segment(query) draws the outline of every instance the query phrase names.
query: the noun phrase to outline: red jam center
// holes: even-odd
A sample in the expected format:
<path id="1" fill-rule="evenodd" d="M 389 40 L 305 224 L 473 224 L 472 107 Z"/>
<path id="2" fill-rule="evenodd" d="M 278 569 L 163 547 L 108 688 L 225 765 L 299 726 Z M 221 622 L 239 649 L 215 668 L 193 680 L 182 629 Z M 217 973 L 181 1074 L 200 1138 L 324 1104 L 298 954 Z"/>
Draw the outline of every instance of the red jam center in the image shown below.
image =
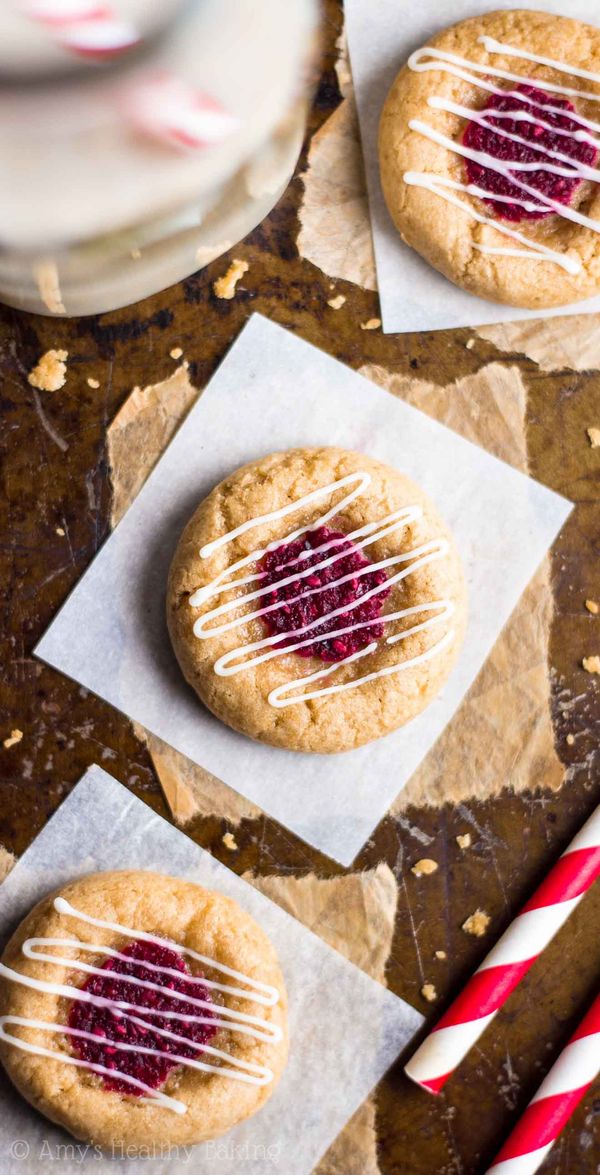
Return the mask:
<path id="1" fill-rule="evenodd" d="M 371 562 L 351 540 L 341 533 L 322 526 L 265 554 L 259 564 L 267 586 L 315 567 L 313 573 L 266 592 L 259 600 L 259 606 L 265 608 L 276 603 L 281 605 L 261 617 L 270 635 L 291 634 L 279 647 L 284 647 L 311 638 L 310 644 L 295 651 L 302 657 L 316 656 L 327 662 L 340 661 L 383 635 L 384 625 L 379 620 L 384 602 L 391 590 L 385 587 L 369 599 L 352 607 L 354 603 L 388 580 L 385 571 L 381 569 L 357 575 L 360 570 L 371 566 Z M 326 634 L 368 621 L 373 622 L 345 634 L 328 639 Z M 318 620 L 318 624 L 306 634 L 295 634 L 297 630 Z M 338 556 L 333 564 L 317 569 L 316 565 L 334 555 Z M 334 617 L 330 614 L 341 608 L 345 611 Z M 325 550 L 317 550 L 327 544 L 333 544 Z M 348 576 L 346 583 L 338 582 Z"/>
<path id="2" fill-rule="evenodd" d="M 571 103 L 527 84 L 517 86 L 518 94 L 492 95 L 481 111 L 490 127 L 484 127 L 474 121 L 468 124 L 462 141 L 469 149 L 487 153 L 500 162 L 534 163 L 540 161 L 568 168 L 568 163 L 549 157 L 539 150 L 559 152 L 579 163 L 594 167 L 599 153 L 591 142 L 573 136 L 583 128 L 567 115 L 576 110 Z M 530 201 L 536 199 L 516 186 L 509 178 L 467 158 L 465 163 L 469 183 L 474 184 L 492 194 L 486 201 L 498 217 L 506 221 L 540 220 L 554 214 L 552 209 L 529 210 L 511 200 Z M 560 204 L 569 205 L 583 181 L 543 170 L 513 172 L 519 180 Z M 488 114 L 491 109 L 500 112 L 527 112 L 535 121 Z M 518 135 L 525 143 L 514 142 L 508 136 Z M 493 199 L 493 195 L 508 198 L 508 202 Z M 500 135 L 493 127 L 505 132 Z"/>
<path id="3" fill-rule="evenodd" d="M 188 1058 L 197 1058 L 201 1050 L 193 1046 L 206 1043 L 215 1035 L 216 1027 L 187 1020 L 185 1016 L 211 1016 L 210 1011 L 168 994 L 125 980 L 125 975 L 150 982 L 195 999 L 210 1000 L 209 992 L 202 983 L 191 981 L 189 969 L 179 953 L 159 943 L 137 940 L 121 950 L 128 960 L 108 958 L 102 966 L 102 975 L 92 975 L 80 990 L 115 1001 L 125 1001 L 144 1009 L 128 1013 L 150 1024 L 177 1034 L 190 1042 L 174 1041 L 133 1022 L 117 1009 L 76 1000 L 71 1005 L 67 1026 L 113 1041 L 156 1049 Z M 157 1090 L 179 1062 L 147 1053 L 116 1048 L 113 1044 L 71 1036 L 70 1041 L 76 1055 L 87 1062 L 126 1074 Z M 117 1077 L 102 1076 L 106 1090 L 143 1097 L 144 1091 Z M 170 1019 L 160 1013 L 175 1012 L 183 1015 L 184 1019 Z M 177 977 L 148 965 L 170 969 L 180 973 Z"/>

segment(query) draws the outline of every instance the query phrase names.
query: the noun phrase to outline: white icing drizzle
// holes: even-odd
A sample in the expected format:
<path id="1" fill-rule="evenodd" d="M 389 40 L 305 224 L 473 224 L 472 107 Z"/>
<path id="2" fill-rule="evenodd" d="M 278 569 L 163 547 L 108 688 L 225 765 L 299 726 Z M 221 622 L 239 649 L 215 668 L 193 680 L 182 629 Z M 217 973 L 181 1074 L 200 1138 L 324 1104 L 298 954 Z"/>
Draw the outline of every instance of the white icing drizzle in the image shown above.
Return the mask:
<path id="1" fill-rule="evenodd" d="M 481 66 L 455 55 L 426 47 L 415 51 L 408 60 L 408 65 L 415 72 L 438 72 L 447 73 L 491 94 L 501 97 L 515 98 L 524 104 L 533 106 L 547 114 L 561 112 L 556 106 L 537 102 L 517 89 L 505 89 L 495 85 L 470 70 L 478 70 L 488 75 L 498 76 L 522 83 L 529 83 L 539 89 L 541 81 L 516 74 L 508 74 L 503 71 L 498 71 L 489 66 Z M 575 111 L 562 112 L 572 121 L 589 131 L 600 131 L 600 123 L 586 117 Z M 579 141 L 584 141 L 588 137 L 585 131 L 572 132 L 564 128 L 552 127 L 552 130 L 567 136 L 571 134 Z M 544 91 L 556 89 L 549 83 L 543 82 Z M 431 56 L 433 60 L 425 61 L 421 59 L 423 55 Z M 471 69 L 462 69 L 459 64 L 452 63 L 462 63 Z M 600 95 L 589 96 L 599 101 Z M 582 96 L 581 91 L 575 91 L 578 96 Z"/>
<path id="2" fill-rule="evenodd" d="M 503 109 L 491 106 L 478 112 L 470 107 L 465 107 L 435 95 L 428 98 L 428 105 L 433 108 L 441 109 L 458 114 L 473 121 L 478 121 L 492 117 L 498 120 L 509 120 L 517 122 L 525 122 L 549 131 L 556 135 L 574 139 L 580 142 L 586 142 L 600 150 L 600 140 L 592 134 L 592 129 L 600 130 L 600 124 L 587 120 L 589 130 L 582 129 L 574 131 L 557 126 L 522 109 Z M 533 100 L 525 94 L 518 91 L 504 91 L 489 87 L 498 96 L 512 96 L 533 106 Z M 556 113 L 556 107 L 535 103 L 537 109 Z M 493 129 L 495 133 L 509 137 L 500 127 L 494 125 Z M 578 162 L 570 156 L 566 156 L 571 168 Z M 569 119 L 574 122 L 577 116 L 572 112 L 568 112 Z M 537 151 L 547 151 L 541 145 L 537 144 Z M 523 140 L 528 146 L 532 145 L 531 140 Z"/>
<path id="3" fill-rule="evenodd" d="M 567 165 L 563 167 L 549 165 L 539 161 L 525 163 L 517 161 L 511 164 L 511 169 L 524 172 L 544 170 L 573 179 L 575 175 L 578 179 L 598 182 L 598 170 L 582 163 L 563 153 L 549 149 L 539 143 L 535 144 L 520 136 L 495 126 L 488 121 L 490 117 L 509 118 L 515 113 L 522 113 L 525 117 L 520 121 L 527 121 L 546 129 L 555 130 L 550 124 L 537 120 L 527 112 L 497 111 L 493 108 L 482 111 L 476 111 L 445 99 L 435 96 L 428 98 L 428 105 L 432 108 L 442 109 L 448 112 L 456 114 L 494 132 L 498 136 L 527 147 L 533 145 L 538 152 L 550 159 L 555 159 Z M 591 140 L 586 134 L 586 138 L 600 149 L 599 140 Z M 544 206 L 537 203 L 536 210 L 543 211 Z"/>
<path id="4" fill-rule="evenodd" d="M 405 661 L 365 675 L 360 680 L 361 685 L 382 676 L 394 674 L 429 660 L 451 644 L 454 635 L 451 629 L 434 646 L 423 653 Z M 299 699 L 291 697 L 281 699 L 285 693 L 298 687 L 299 684 L 308 684 L 329 676 L 337 666 L 333 665 L 307 676 L 301 682 L 285 683 L 274 689 L 270 695 L 273 706 L 284 707 L 290 705 Z M 431 621 L 416 625 L 393 638 L 389 638 L 389 642 L 402 639 L 433 624 L 443 621 L 452 614 L 452 608 L 446 605 L 445 610 L 434 617 Z M 302 694 L 300 700 L 306 701 L 327 694 L 333 694 L 353 688 L 356 683 L 351 681 Z M 373 652 L 377 643 L 373 643 L 362 650 L 360 650 L 344 661 L 347 664 Z M 423 612 L 427 606 L 418 606 L 417 608 L 404 610 L 403 616 L 416 611 Z"/>
<path id="5" fill-rule="evenodd" d="M 504 90 L 473 76 L 479 74 L 528 85 L 562 95 L 600 102 L 600 94 L 563 86 L 559 84 L 526 75 L 514 73 L 494 67 L 488 64 L 478 63 L 450 52 L 426 46 L 415 51 L 408 59 L 408 66 L 416 72 L 439 71 L 448 72 L 482 88 L 503 95 L 509 93 L 522 97 L 518 92 Z M 497 42 L 490 38 L 479 37 L 478 42 L 484 44 L 490 53 L 498 52 L 504 55 L 522 56 L 521 52 L 505 43 Z M 574 76 L 578 71 L 563 63 L 552 63 L 553 68 L 561 67 L 561 71 Z M 569 112 L 559 111 L 575 121 L 581 121 Z M 546 63 L 545 59 L 532 56 L 530 59 L 542 64 Z M 549 106 L 542 109 L 557 113 L 557 108 Z M 600 82 L 599 75 L 593 75 L 596 82 Z M 423 58 L 432 58 L 425 62 Z M 464 68 L 466 72 L 457 72 Z M 489 45 L 484 43 L 489 40 Z"/>
<path id="6" fill-rule="evenodd" d="M 383 559 L 321 585 L 315 573 L 348 556 L 347 539 L 360 550 L 400 530 L 421 517 L 422 507 L 410 504 L 377 521 L 370 522 L 340 539 L 330 539 L 319 546 L 301 552 L 297 558 L 281 565 L 282 571 L 317 555 L 325 556 L 309 566 L 212 608 L 194 622 L 193 632 L 198 639 L 209 640 L 282 608 L 281 600 L 250 611 L 239 611 L 265 595 L 292 584 L 308 581 L 309 590 L 301 594 L 303 600 L 375 572 L 402 564 L 408 564 L 356 599 L 296 629 L 242 645 L 226 653 L 215 662 L 214 671 L 220 676 L 231 676 L 311 645 L 318 639 L 333 640 L 349 633 L 402 620 L 416 613 L 435 613 L 424 621 L 386 639 L 384 643 L 391 645 L 450 617 L 455 609 L 451 600 L 441 600 L 394 611 L 366 621 L 344 624 L 320 637 L 309 635 L 324 622 L 351 612 L 430 562 L 446 555 L 449 548 L 446 539 L 434 540 L 408 551 Z M 241 535 L 264 524 L 278 521 L 350 485 L 355 488 L 317 519 L 254 551 L 223 570 L 206 586 L 190 595 L 189 605 L 197 607 L 218 596 L 265 579 L 264 571 L 235 579 L 236 572 L 259 560 L 268 552 L 294 541 L 307 532 L 323 526 L 369 488 L 371 475 L 359 471 L 311 492 L 280 509 L 247 521 L 240 526 L 205 545 L 199 552 L 200 558 L 206 558 Z M 287 697 L 282 695 L 328 677 L 339 669 L 373 653 L 377 647 L 377 641 L 321 670 L 276 687 L 268 696 L 269 705 L 279 708 L 354 688 L 374 679 L 405 670 L 440 653 L 454 638 L 452 629 L 425 653 L 350 681 Z M 233 612 L 238 614 L 220 624 L 213 623 Z M 283 601 L 288 606 L 296 602 L 300 596 Z"/>
<path id="7" fill-rule="evenodd" d="M 59 1050 L 44 1048 L 6 1030 L 11 1026 L 36 1029 L 106 1045 L 115 1052 L 134 1052 L 165 1058 L 192 1069 L 259 1086 L 267 1085 L 274 1079 L 271 1068 L 241 1059 L 208 1044 L 191 1041 L 187 1037 L 152 1023 L 153 1014 L 164 1020 L 189 1024 L 205 1024 L 253 1037 L 271 1044 L 278 1044 L 282 1038 L 282 1028 L 261 1018 L 179 992 L 165 985 L 118 973 L 118 982 L 132 984 L 132 1002 L 99 996 L 70 984 L 54 983 L 34 978 L 0 963 L 0 976 L 34 990 L 109 1009 L 112 1015 L 169 1040 L 177 1042 L 224 1063 L 218 1065 L 136 1043 L 132 1044 L 56 1023 L 10 1015 L 0 1016 L 0 1039 L 24 1051 L 85 1069 L 114 1080 L 123 1081 L 144 1094 L 140 1101 L 154 1102 L 181 1115 L 188 1110 L 184 1103 L 117 1069 L 91 1062 Z M 185 980 L 186 985 L 194 984 L 271 1007 L 279 1001 L 278 990 L 212 959 L 155 935 L 96 918 L 77 909 L 59 896 L 54 902 L 56 911 L 94 926 L 108 929 L 124 937 L 154 943 L 198 962 L 244 985 L 240 987 L 209 980 L 144 960 L 140 962 L 146 969 Z M 40 948 L 63 947 L 132 962 L 132 958 L 120 951 L 97 943 L 65 938 L 33 937 L 23 941 L 22 952 L 25 957 L 50 963 L 89 975 L 108 976 L 102 968 L 65 956 L 50 953 Z M 199 1014 L 154 1009 L 135 1002 L 135 988 L 149 989 L 198 1008 Z"/>
<path id="8" fill-rule="evenodd" d="M 501 53 L 506 56 L 510 56 L 546 66 L 572 77 L 577 77 L 597 83 L 600 76 L 595 72 L 582 69 L 556 59 L 549 58 L 531 53 L 523 49 L 503 43 L 487 35 L 482 35 L 478 38 L 479 43 L 483 44 L 487 51 L 493 53 Z M 600 95 L 595 94 L 595 99 L 600 101 Z M 575 90 L 571 92 L 576 96 L 579 92 Z"/>
<path id="9" fill-rule="evenodd" d="M 241 994 L 267 1006 L 272 1006 L 279 1001 L 279 991 L 272 986 L 264 984 L 192 950 L 170 942 L 155 935 L 129 928 L 119 924 L 95 918 L 74 908 L 66 899 L 59 897 L 55 901 L 55 907 L 58 912 L 75 917 L 87 924 L 112 931 L 125 937 L 168 946 L 172 950 L 212 969 L 246 984 L 250 991 L 242 993 L 232 988 L 222 987 L 218 990 L 237 995 Z M 203 985 L 209 987 L 218 987 L 220 986 L 201 979 Z"/>
<path id="10" fill-rule="evenodd" d="M 357 482 L 356 488 L 331 510 L 321 516 L 320 524 L 324 525 L 336 514 L 361 494 L 370 484 L 371 479 L 369 474 L 359 472 L 349 475 L 326 487 L 319 487 L 298 501 L 293 502 L 284 507 L 245 522 L 235 529 L 205 545 L 200 552 L 200 557 L 205 558 L 250 530 L 270 522 L 282 519 L 295 512 L 302 506 L 307 506 L 335 490 Z M 291 542 L 305 532 L 308 528 L 302 527 L 287 536 L 287 541 Z M 278 544 L 271 544 L 260 553 L 261 556 Z M 254 557 L 260 557 L 255 551 Z"/>
<path id="11" fill-rule="evenodd" d="M 476 111 L 435 95 L 428 99 L 428 106 L 472 121 L 506 139 L 536 149 L 540 154 L 539 162 L 499 161 L 491 154 L 474 150 L 442 134 L 429 124 L 415 118 L 408 123 L 411 129 L 452 152 L 501 175 L 524 193 L 522 198 L 503 197 L 469 184 L 460 184 L 436 173 L 406 172 L 403 178 L 406 183 L 426 189 L 465 212 L 473 219 L 524 245 L 523 249 L 475 244 L 475 248 L 490 255 L 525 256 L 535 261 L 550 261 L 575 276 L 582 269 L 580 258 L 551 249 L 540 242 L 534 242 L 496 218 L 486 216 L 452 193 L 458 190 L 479 198 L 518 205 L 527 211 L 554 211 L 563 218 L 600 233 L 600 222 L 556 201 L 523 181 L 515 173 L 543 171 L 577 180 L 600 181 L 598 170 L 568 156 L 493 125 L 488 120 L 493 117 L 529 122 L 572 140 L 587 141 L 600 150 L 600 142 L 591 132 L 600 132 L 600 123 L 548 104 L 538 106 L 531 97 L 514 90 L 504 90 L 479 75 L 515 82 L 553 93 L 599 102 L 600 95 L 481 64 L 453 53 L 423 46 L 408 59 L 408 66 L 415 72 L 445 72 L 498 96 L 513 96 L 524 104 L 535 106 L 536 116 L 526 111 L 498 111 L 493 108 Z M 600 85 L 600 74 L 580 69 L 563 62 L 533 54 L 482 35 L 478 40 L 492 54 L 497 53 L 545 65 L 567 75 L 592 81 Z M 538 116 L 539 109 L 544 113 L 562 114 L 582 128 L 576 131 L 555 127 Z"/>
<path id="12" fill-rule="evenodd" d="M 565 175 L 565 170 L 551 164 L 510 162 L 510 169 L 504 164 L 496 160 L 487 153 L 472 149 L 456 142 L 419 119 L 414 119 L 409 122 L 410 128 L 418 131 L 424 136 L 463 157 L 471 160 L 509 179 L 512 184 L 522 190 L 546 208 L 555 211 L 565 218 L 596 232 L 600 232 L 600 222 L 588 217 L 574 209 L 564 205 L 520 180 L 512 173 L 513 171 L 544 170 Z M 523 200 L 516 198 L 511 202 L 523 205 Z M 487 192 L 488 198 L 494 197 Z M 571 178 L 575 177 L 574 171 Z"/>
<path id="13" fill-rule="evenodd" d="M 12 1015 L 0 1016 L 0 1040 L 30 1054 L 45 1057 L 110 1078 L 125 1082 L 149 1096 L 138 1099 L 142 1102 L 154 1101 L 163 1107 L 181 1115 L 188 1111 L 184 1103 L 165 1094 L 159 1090 L 154 1090 L 145 1083 L 124 1073 L 118 1073 L 114 1070 L 102 1065 L 86 1061 L 66 1053 L 36 1045 L 7 1031 L 9 1025 L 26 1028 L 40 1029 L 51 1033 L 58 1032 L 69 1035 L 80 1035 L 66 1026 L 53 1024 L 46 1021 Z M 105 1038 L 93 1036 L 97 1042 L 102 1043 Z"/>
<path id="14" fill-rule="evenodd" d="M 489 193 L 472 184 L 465 185 L 444 177 L 428 173 L 406 172 L 403 178 L 407 184 L 426 188 L 467 213 L 474 220 L 497 228 L 498 222 L 492 218 L 487 216 L 446 190 L 461 191 L 482 198 L 489 197 Z M 551 260 L 572 274 L 579 272 L 580 263 L 566 255 L 560 254 L 541 243 L 537 244 L 535 250 L 530 248 L 531 243 L 525 235 L 507 226 L 502 228 L 502 234 L 524 244 L 525 248 L 521 250 L 511 248 L 484 246 L 474 242 L 473 248 L 486 253 L 514 256 L 526 256 L 532 260 Z M 495 201 L 509 199 L 493 195 Z"/>

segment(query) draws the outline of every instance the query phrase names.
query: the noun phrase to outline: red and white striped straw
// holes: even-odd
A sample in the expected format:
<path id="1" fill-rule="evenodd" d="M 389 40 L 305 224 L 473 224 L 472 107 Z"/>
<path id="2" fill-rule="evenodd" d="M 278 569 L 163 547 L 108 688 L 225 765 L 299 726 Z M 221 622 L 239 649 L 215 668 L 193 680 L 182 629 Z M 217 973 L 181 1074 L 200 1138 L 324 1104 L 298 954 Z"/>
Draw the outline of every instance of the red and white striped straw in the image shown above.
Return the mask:
<path id="1" fill-rule="evenodd" d="M 600 810 L 599 806 L 469 981 L 464 989 L 420 1046 L 405 1068 L 406 1075 L 425 1089 L 437 1094 L 478 1039 L 540 954 L 556 934 L 585 893 L 600 875 Z"/>
<path id="2" fill-rule="evenodd" d="M 489 1169 L 487 1175 L 534 1175 L 576 1108 L 600 1071 L 600 993 L 582 1022 L 560 1055 Z"/>
<path id="3" fill-rule="evenodd" d="M 94 0 L 22 0 L 22 10 L 35 22 L 45 27 L 54 41 L 69 51 L 90 57 L 105 57 L 125 51 L 139 42 L 140 35 L 130 22 L 119 17 L 112 5 Z"/>

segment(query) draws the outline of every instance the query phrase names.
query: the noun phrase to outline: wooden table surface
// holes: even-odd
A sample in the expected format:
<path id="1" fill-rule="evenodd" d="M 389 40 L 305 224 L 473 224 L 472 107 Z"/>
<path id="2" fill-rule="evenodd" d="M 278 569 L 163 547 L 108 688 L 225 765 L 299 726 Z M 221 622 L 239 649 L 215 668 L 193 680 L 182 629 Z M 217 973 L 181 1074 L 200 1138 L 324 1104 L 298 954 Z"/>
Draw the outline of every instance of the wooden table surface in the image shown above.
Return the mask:
<path id="1" fill-rule="evenodd" d="M 494 359 L 519 365 L 528 394 L 527 445 L 532 474 L 577 504 L 551 554 L 554 607 L 550 652 L 554 683 L 553 716 L 558 755 L 573 770 L 559 794 L 544 790 L 518 796 L 508 790 L 490 802 L 407 811 L 401 822 L 386 817 L 356 860 L 355 870 L 387 861 L 399 883 L 398 916 L 387 976 L 389 986 L 433 1019 L 486 953 L 489 943 L 461 932 L 465 909 L 486 908 L 497 936 L 599 800 L 600 680 L 585 673 L 580 664 L 589 649 L 589 624 L 580 600 L 599 592 L 600 478 L 592 450 L 579 442 L 589 423 L 600 423 L 600 375 L 596 372 L 544 373 L 532 360 L 503 354 L 481 339 L 468 351 L 465 331 L 395 336 L 360 330 L 360 323 L 378 314 L 377 295 L 339 281 L 349 312 L 336 316 L 326 309 L 331 283 L 319 269 L 299 257 L 296 244 L 306 146 L 293 182 L 273 213 L 242 245 L 250 267 L 244 287 L 231 302 L 216 299 L 211 284 L 226 268 L 226 259 L 137 305 L 109 314 L 77 320 L 49 320 L 0 307 L 0 649 L 0 841 L 17 855 L 24 851 L 88 766 L 107 757 L 111 773 L 166 818 L 170 818 L 151 761 L 126 718 L 34 658 L 30 651 L 107 536 L 111 494 L 105 439 L 107 425 L 133 386 L 156 382 L 171 373 L 170 348 L 183 346 L 193 382 L 202 388 L 252 311 L 259 311 L 353 367 L 369 362 L 444 385 Z M 581 905 L 437 1100 L 411 1086 L 397 1063 L 376 1091 L 380 1169 L 387 1175 L 469 1175 L 483 1170 L 597 990 L 600 978 L 600 892 L 597 887 Z M 234 861 L 222 844 L 223 820 L 199 818 L 185 831 L 238 872 L 337 875 L 344 871 L 267 818 L 245 820 L 235 835 L 240 847 Z M 595 1085 L 542 1168 L 544 1175 L 588 1175 L 600 1171 L 600 1086 Z M 314 132 L 338 103 L 334 44 L 341 27 L 340 4 L 329 0 L 325 9 L 325 53 L 308 131 Z M 25 377 L 40 355 L 51 346 L 69 351 L 69 379 L 60 393 L 36 395 Z M 434 1010 L 423 1002 L 424 963 L 442 943 L 448 958 L 436 966 L 437 1003 Z M 441 866 L 426 886 L 418 886 L 408 868 L 424 845 Z M 454 838 L 469 826 L 474 848 L 461 857 Z M 24 732 L 20 744 L 4 749 L 2 741 L 14 727 Z M 559 690 L 568 690 L 572 703 L 566 712 L 560 705 Z M 96 391 L 85 382 L 91 374 L 101 382 Z"/>

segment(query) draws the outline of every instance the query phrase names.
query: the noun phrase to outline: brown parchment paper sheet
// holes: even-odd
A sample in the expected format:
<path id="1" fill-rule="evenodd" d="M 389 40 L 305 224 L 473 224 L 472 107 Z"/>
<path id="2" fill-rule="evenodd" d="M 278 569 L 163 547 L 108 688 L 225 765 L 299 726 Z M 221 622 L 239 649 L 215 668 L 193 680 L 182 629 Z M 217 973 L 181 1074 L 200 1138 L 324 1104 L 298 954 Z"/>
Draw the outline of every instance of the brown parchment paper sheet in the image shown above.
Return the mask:
<path id="1" fill-rule="evenodd" d="M 478 328 L 474 333 L 483 339 L 492 343 L 501 351 L 513 354 L 523 354 L 538 364 L 541 370 L 548 372 L 569 369 L 581 372 L 600 368 L 600 316 L 596 314 L 583 314 L 569 317 L 501 324 Z"/>
<path id="2" fill-rule="evenodd" d="M 551 719 L 548 647 L 552 608 L 548 559 L 528 587 L 454 719 L 393 805 L 392 814 L 411 805 L 433 805 L 495 795 L 507 785 L 518 791 L 537 786 L 559 787 L 565 771 L 556 753 Z M 397 375 L 372 365 L 361 368 L 361 373 L 526 473 L 527 469 L 525 427 L 526 391 L 518 368 L 493 363 L 445 388 Z"/>
<path id="3" fill-rule="evenodd" d="M 210 816 L 216 814 L 236 827 L 244 819 L 256 819 L 261 813 L 257 807 L 209 772 L 205 770 L 140 726 L 135 724 L 136 735 L 147 745 L 152 761 L 174 820 L 182 827 L 197 816 Z"/>
<path id="4" fill-rule="evenodd" d="M 114 528 L 133 500 L 197 396 L 199 391 L 191 384 L 186 365 L 182 363 L 167 380 L 143 388 L 135 387 L 127 398 L 107 431 L 107 452 L 112 475 L 113 496 L 110 522 Z"/>
<path id="5" fill-rule="evenodd" d="M 4 880 L 15 864 L 17 859 L 15 856 L 2 845 L 0 845 L 0 884 Z"/>
<path id="6" fill-rule="evenodd" d="M 340 55 L 335 66 L 343 101 L 312 139 L 309 151 L 306 171 L 303 177 L 304 193 L 299 213 L 301 228 L 297 240 L 300 256 L 310 261 L 331 277 L 345 279 L 371 291 L 377 288 L 363 163 L 359 142 L 358 120 L 345 42 L 343 36 L 338 43 Z"/>
<path id="7" fill-rule="evenodd" d="M 331 879 L 321 879 L 312 874 L 301 878 L 270 876 L 260 878 L 246 877 L 260 890 L 378 981 L 385 982 L 385 969 L 392 945 L 398 893 L 396 880 L 390 868 L 384 863 L 373 870 Z M 377 1153 L 375 1122 L 375 1102 L 372 1096 L 355 1113 L 317 1167 L 315 1175 L 380 1175 Z"/>

